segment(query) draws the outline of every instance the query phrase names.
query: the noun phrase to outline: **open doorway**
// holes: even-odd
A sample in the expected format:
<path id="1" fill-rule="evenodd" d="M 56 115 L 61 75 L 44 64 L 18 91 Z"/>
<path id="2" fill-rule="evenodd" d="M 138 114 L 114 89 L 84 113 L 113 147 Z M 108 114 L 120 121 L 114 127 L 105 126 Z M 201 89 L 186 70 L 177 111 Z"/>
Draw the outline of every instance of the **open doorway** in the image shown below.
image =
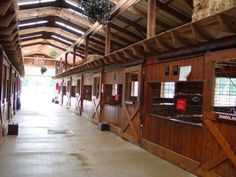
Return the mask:
<path id="1" fill-rule="evenodd" d="M 39 108 L 43 106 L 47 106 L 52 103 L 52 99 L 55 95 L 55 82 L 56 81 L 52 80 L 52 76 L 56 73 L 54 68 L 47 68 L 47 71 L 43 74 L 41 74 L 40 67 L 33 67 L 31 66 L 27 67 L 26 65 L 25 69 L 26 73 L 25 76 L 22 81 L 22 87 L 21 100 L 22 108 L 25 106 L 35 107 Z"/>

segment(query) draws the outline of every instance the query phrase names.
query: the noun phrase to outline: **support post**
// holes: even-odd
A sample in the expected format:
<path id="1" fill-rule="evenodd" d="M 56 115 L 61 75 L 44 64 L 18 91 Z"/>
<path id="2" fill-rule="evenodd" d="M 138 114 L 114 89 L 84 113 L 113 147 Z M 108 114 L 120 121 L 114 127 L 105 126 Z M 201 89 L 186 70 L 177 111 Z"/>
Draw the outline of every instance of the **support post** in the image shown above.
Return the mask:
<path id="1" fill-rule="evenodd" d="M 60 74 L 61 73 L 63 69 L 62 68 L 62 58 L 60 58 L 59 69 Z"/>
<path id="2" fill-rule="evenodd" d="M 9 74 L 9 80 L 7 88 L 8 87 L 7 93 L 8 91 L 7 95 L 8 109 L 8 115 L 7 116 L 9 121 L 11 118 L 11 110 L 12 112 L 11 105 L 12 105 L 11 101 L 12 87 L 12 65 L 10 65 Z"/>
<path id="3" fill-rule="evenodd" d="M 109 54 L 111 50 L 111 23 L 108 23 L 106 29 L 106 37 L 105 41 L 106 39 L 105 44 L 105 55 Z"/>
<path id="4" fill-rule="evenodd" d="M 148 0 L 148 7 L 147 22 L 147 38 L 149 38 L 155 36 L 156 32 L 156 0 Z"/>
<path id="5" fill-rule="evenodd" d="M 73 49 L 73 69 L 76 65 L 76 55 L 77 45 L 75 45 Z"/>
<path id="6" fill-rule="evenodd" d="M 65 72 L 68 68 L 68 53 L 66 53 L 65 56 Z"/>
<path id="7" fill-rule="evenodd" d="M 87 60 L 88 55 L 89 41 L 89 37 L 86 37 L 85 41 L 85 45 L 84 56 L 84 62 L 88 61 Z"/>

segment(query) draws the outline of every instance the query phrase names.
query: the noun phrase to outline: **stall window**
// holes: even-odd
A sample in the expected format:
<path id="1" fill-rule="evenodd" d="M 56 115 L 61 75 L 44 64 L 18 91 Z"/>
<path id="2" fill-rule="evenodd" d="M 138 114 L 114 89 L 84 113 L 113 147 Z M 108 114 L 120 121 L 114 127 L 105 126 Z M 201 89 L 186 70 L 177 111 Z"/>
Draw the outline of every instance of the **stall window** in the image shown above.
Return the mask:
<path id="1" fill-rule="evenodd" d="M 77 88 L 76 93 L 80 95 L 81 91 L 81 82 L 79 78 L 77 81 Z"/>
<path id="2" fill-rule="evenodd" d="M 231 107 L 236 105 L 236 78 L 229 78 L 218 77 L 215 81 L 215 93 L 214 102 L 214 106 L 218 107 L 222 106 L 223 108 L 224 106 Z"/>
<path id="3" fill-rule="evenodd" d="M 91 101 L 92 99 L 92 85 L 84 85 L 83 87 L 84 99 L 87 100 Z"/>
<path id="4" fill-rule="evenodd" d="M 94 77 L 93 88 L 93 97 L 94 95 L 97 99 L 99 97 L 100 89 L 100 77 Z"/>
<path id="5" fill-rule="evenodd" d="M 67 81 L 66 92 L 68 93 L 70 90 L 70 81 Z"/>
<path id="6" fill-rule="evenodd" d="M 236 114 L 236 68 L 235 70 L 236 64 L 236 60 L 228 60 L 226 61 L 220 61 L 216 63 L 215 68 L 215 87 L 214 92 L 213 109 L 214 111 L 219 112 L 227 113 Z"/>
<path id="7" fill-rule="evenodd" d="M 76 93 L 76 86 L 73 85 L 71 88 L 71 94 L 70 92 L 71 96 L 71 97 L 75 97 L 76 95 L 75 91 Z"/>
<path id="8" fill-rule="evenodd" d="M 149 83 L 150 95 L 151 100 L 151 104 L 149 107 L 149 113 L 153 114 L 166 117 L 170 117 L 176 119 L 180 119 L 184 121 L 200 122 L 202 117 L 202 98 L 203 82 L 155 82 L 153 83 Z"/>
<path id="9" fill-rule="evenodd" d="M 127 73 L 126 76 L 125 94 L 125 99 L 129 101 L 137 101 L 139 88 L 138 73 L 139 72 L 129 72 L 131 73 Z"/>
<path id="10" fill-rule="evenodd" d="M 104 100 L 105 104 L 114 105 L 121 105 L 122 101 L 122 85 L 120 84 L 105 84 L 104 87 Z"/>
<path id="11" fill-rule="evenodd" d="M 175 83 L 173 82 L 162 82 L 161 85 L 161 96 L 159 97 L 164 98 L 174 98 L 175 90 Z"/>
<path id="12" fill-rule="evenodd" d="M 66 86 L 62 86 L 62 95 L 66 95 L 67 89 L 67 87 Z"/>

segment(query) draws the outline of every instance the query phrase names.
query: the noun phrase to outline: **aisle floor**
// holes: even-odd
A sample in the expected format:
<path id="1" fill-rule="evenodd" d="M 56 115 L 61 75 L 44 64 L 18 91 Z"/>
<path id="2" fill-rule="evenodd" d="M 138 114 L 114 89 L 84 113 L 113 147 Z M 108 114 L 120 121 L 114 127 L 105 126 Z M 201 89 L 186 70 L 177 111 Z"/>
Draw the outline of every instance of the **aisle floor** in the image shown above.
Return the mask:
<path id="1" fill-rule="evenodd" d="M 50 104 L 34 107 L 29 105 L 18 112 L 15 121 L 19 123 L 20 127 L 19 135 L 17 137 L 13 136 L 7 136 L 0 150 L 0 176 L 3 177 L 193 177 L 195 176 L 165 161 L 135 145 L 124 140 L 110 132 L 102 132 L 98 130 L 97 126 L 92 123 L 57 105 Z"/>

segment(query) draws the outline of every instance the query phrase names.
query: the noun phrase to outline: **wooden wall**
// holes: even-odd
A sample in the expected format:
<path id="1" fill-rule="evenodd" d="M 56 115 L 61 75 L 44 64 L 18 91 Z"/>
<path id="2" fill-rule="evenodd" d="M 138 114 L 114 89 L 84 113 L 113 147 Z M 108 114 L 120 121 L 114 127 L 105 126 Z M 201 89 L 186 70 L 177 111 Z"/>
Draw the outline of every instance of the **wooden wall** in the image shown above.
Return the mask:
<path id="1" fill-rule="evenodd" d="M 17 99 L 20 95 L 21 87 L 21 82 L 19 74 L 8 59 L 6 55 L 4 55 L 2 49 L 0 51 L 0 80 L 1 84 L 0 97 L 1 104 L 0 113 L 0 143 L 2 140 L 4 135 L 7 135 L 8 131 L 8 125 L 11 120 L 16 113 L 17 104 Z"/>
<path id="2" fill-rule="evenodd" d="M 205 55 L 191 57 L 187 57 L 183 59 L 173 59 L 165 61 L 159 61 L 154 57 L 148 58 L 143 68 L 139 66 L 128 68 L 121 68 L 117 70 L 106 71 L 101 74 L 103 84 L 123 84 L 123 101 L 121 106 L 108 105 L 102 102 L 101 107 L 101 122 L 105 122 L 117 128 L 118 134 L 122 137 L 137 143 L 142 147 L 179 166 L 200 176 L 213 177 L 236 177 L 236 139 L 234 136 L 236 132 L 236 124 L 217 121 L 217 116 L 212 110 L 212 95 L 214 88 L 214 61 L 225 59 L 236 59 L 236 49 L 222 51 L 209 53 Z M 176 66 L 180 69 L 181 66 L 191 66 L 192 70 L 187 82 L 190 81 L 199 81 L 203 83 L 203 114 L 202 122 L 197 124 L 192 124 L 188 122 L 178 121 L 171 119 L 167 117 L 150 114 L 148 108 L 151 102 L 150 83 L 157 82 L 178 82 L 180 75 L 174 75 L 173 71 Z M 139 73 L 143 73 L 140 77 L 140 91 L 138 101 L 133 106 L 125 105 L 124 93 L 125 91 L 125 73 L 138 69 Z M 83 104 L 83 116 L 90 118 L 94 110 L 93 102 L 84 99 Z M 94 73 L 91 73 L 84 76 L 83 85 L 92 85 Z M 131 118 L 132 115 L 141 104 L 141 108 L 131 124 L 127 127 L 125 131 L 123 130 L 127 125 L 128 121 L 127 117 Z M 135 129 L 138 134 L 139 141 L 134 141 L 133 136 Z M 169 75 L 165 76 L 165 70 L 169 66 Z M 130 114 L 125 113 L 126 108 Z"/>
<path id="3" fill-rule="evenodd" d="M 220 122 L 216 119 L 216 114 L 213 114 L 212 109 L 212 101 L 214 78 L 214 62 L 218 60 L 236 58 L 236 51 L 234 48 L 233 50 L 229 50 L 212 53 L 202 56 L 186 59 L 161 62 L 154 58 L 149 58 L 145 66 L 144 105 L 144 122 L 142 132 L 142 137 L 144 141 L 143 147 L 168 160 L 200 176 L 236 177 L 236 140 L 234 136 L 236 132 L 236 124 Z M 178 81 L 179 75 L 174 76 L 172 72 L 173 66 L 177 66 L 192 66 L 192 71 L 189 77 L 188 81 L 200 81 L 204 82 L 203 98 L 204 102 L 203 113 L 203 120 L 201 126 L 191 125 L 170 120 L 168 117 L 155 116 L 148 113 L 148 106 L 150 106 L 150 89 L 147 83 L 151 82 Z M 169 66 L 170 68 L 170 75 L 165 77 L 165 68 Z M 192 164 L 184 164 L 183 159 L 186 161 L 189 159 L 194 160 Z M 164 152 L 159 148 L 165 148 Z M 180 159 L 177 154 L 182 155 Z M 178 154 L 169 153 L 171 151 Z"/>
<path id="4" fill-rule="evenodd" d="M 93 106 L 92 101 L 87 100 L 83 99 L 83 103 L 82 114 L 85 118 L 90 119 L 91 119 L 93 111 Z M 93 81 L 93 73 L 89 74 L 84 75 L 83 80 L 83 85 L 91 85 L 92 87 Z M 82 95 L 84 95 L 85 94 L 83 89 L 82 93 L 83 91 Z"/>
<path id="5" fill-rule="evenodd" d="M 103 102 L 102 105 L 101 119 L 102 121 L 114 126 L 120 129 L 121 127 L 122 108 L 120 105 L 110 105 L 106 104 Z M 115 84 L 123 84 L 124 78 L 123 70 L 121 69 L 118 70 L 105 72 L 103 74 L 103 84 L 110 84 L 108 85 Z M 103 101 L 104 101 L 105 98 L 103 97 Z M 104 96 L 104 94 L 102 95 Z"/>

